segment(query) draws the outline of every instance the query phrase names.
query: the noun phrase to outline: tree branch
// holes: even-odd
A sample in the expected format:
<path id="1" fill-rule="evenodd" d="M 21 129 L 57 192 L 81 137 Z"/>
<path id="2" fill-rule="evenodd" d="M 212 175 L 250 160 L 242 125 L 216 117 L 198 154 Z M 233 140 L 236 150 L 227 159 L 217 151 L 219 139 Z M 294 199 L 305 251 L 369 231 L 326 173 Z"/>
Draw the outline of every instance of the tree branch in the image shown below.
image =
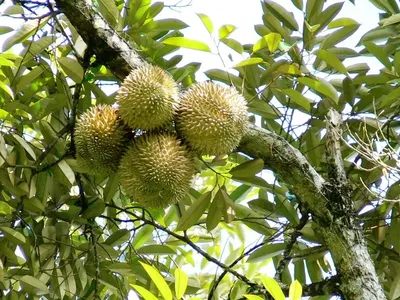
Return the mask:
<path id="1" fill-rule="evenodd" d="M 72 24 L 78 31 L 84 41 L 92 50 L 96 55 L 96 60 L 100 63 L 104 63 L 114 74 L 118 78 L 122 80 L 127 76 L 132 68 L 136 68 L 143 63 L 136 51 L 132 48 L 130 44 L 117 34 L 109 25 L 105 19 L 95 12 L 92 0 L 86 0 L 73 1 L 69 0 L 56 0 L 55 2 L 60 10 L 62 10 Z"/>
<path id="2" fill-rule="evenodd" d="M 256 283 L 252 282 L 244 276 L 232 269 L 237 263 L 240 260 L 252 252 L 266 243 L 261 243 L 250 249 L 228 266 L 222 263 L 218 260 L 214 258 L 204 251 L 194 243 L 185 235 L 180 235 L 157 223 L 153 220 L 146 219 L 144 215 L 140 216 L 134 213 L 127 208 L 123 208 L 112 204 L 106 204 L 107 207 L 112 207 L 133 217 L 134 217 L 134 220 L 127 220 L 114 217 L 100 216 L 105 219 L 113 220 L 117 222 L 130 223 L 140 220 L 143 224 L 152 226 L 187 244 L 199 254 L 209 261 L 215 264 L 224 270 L 222 274 L 230 273 L 243 282 L 250 286 L 250 290 L 254 293 L 261 294 L 269 299 L 273 299 L 264 287 Z M 303 285 L 303 296 L 314 296 L 338 294 L 338 289 L 339 281 L 338 276 L 333 276 L 323 281 L 314 283 L 307 285 Z M 285 295 L 289 295 L 290 285 L 280 284 L 281 288 Z M 266 241 L 270 242 L 273 238 L 271 238 Z M 209 295 L 213 294 L 211 291 Z"/>
<path id="3" fill-rule="evenodd" d="M 105 205 L 109 207 L 115 208 L 120 211 L 130 215 L 134 217 L 138 220 L 140 220 L 145 224 L 150 225 L 168 234 L 185 243 L 198 253 L 204 257 L 204 258 L 230 273 L 236 277 L 250 286 L 255 287 L 262 288 L 262 287 L 250 281 L 248 278 L 234 270 L 228 266 L 224 264 L 204 251 L 187 237 L 186 235 L 184 236 L 180 235 L 157 223 L 155 221 L 146 219 L 144 216 L 139 216 L 127 209 L 123 208 L 110 204 Z"/>

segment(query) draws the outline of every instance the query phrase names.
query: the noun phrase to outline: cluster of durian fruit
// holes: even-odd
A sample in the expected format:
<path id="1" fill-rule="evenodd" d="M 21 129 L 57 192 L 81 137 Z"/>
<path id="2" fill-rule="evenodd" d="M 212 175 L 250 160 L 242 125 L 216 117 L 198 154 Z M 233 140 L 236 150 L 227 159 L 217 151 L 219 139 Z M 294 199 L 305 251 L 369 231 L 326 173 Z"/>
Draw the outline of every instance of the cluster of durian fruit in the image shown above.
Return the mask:
<path id="1" fill-rule="evenodd" d="M 90 173 L 108 175 L 119 171 L 120 182 L 127 195 L 146 208 L 162 208 L 182 200 L 189 189 L 195 172 L 195 157 L 203 155 L 218 155 L 227 154 L 237 147 L 246 130 L 247 120 L 247 108 L 245 99 L 235 89 L 210 82 L 193 84 L 187 91 L 181 93 L 179 87 L 170 74 L 157 66 L 146 64 L 131 72 L 125 79 L 117 93 L 115 105 L 97 105 L 82 114 L 77 121 L 75 129 L 75 144 L 78 163 L 88 169 Z"/>

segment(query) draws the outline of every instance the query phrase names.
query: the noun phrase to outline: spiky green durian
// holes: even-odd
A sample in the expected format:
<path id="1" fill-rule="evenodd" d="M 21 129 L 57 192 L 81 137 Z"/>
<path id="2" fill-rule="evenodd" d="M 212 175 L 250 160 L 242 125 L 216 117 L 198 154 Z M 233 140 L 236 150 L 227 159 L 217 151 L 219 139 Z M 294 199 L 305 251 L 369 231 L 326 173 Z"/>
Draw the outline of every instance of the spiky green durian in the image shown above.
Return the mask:
<path id="1" fill-rule="evenodd" d="M 77 158 L 79 164 L 88 169 L 91 174 L 110 174 L 117 171 L 120 160 L 128 142 L 129 131 L 120 118 L 118 114 L 117 108 L 107 105 L 99 105 L 91 108 L 80 116 L 76 123 L 75 132 L 74 134 Z"/>
<path id="2" fill-rule="evenodd" d="M 158 134 L 144 134 L 135 139 L 126 152 L 121 160 L 119 172 L 121 185 L 129 196 L 133 196 L 133 200 L 148 208 L 163 208 L 169 205 L 177 202 L 183 199 L 191 185 L 192 178 L 194 174 L 195 170 L 193 159 L 191 155 L 187 152 L 186 147 L 182 145 L 175 135 L 164 133 Z"/>
<path id="3" fill-rule="evenodd" d="M 127 125 L 134 129 L 151 130 L 157 129 L 163 127 L 172 121 L 176 110 L 179 98 L 179 92 L 178 85 L 170 75 L 160 67 L 148 64 L 145 64 L 132 71 L 125 79 L 117 93 L 116 99 L 119 106 L 121 117 Z"/>
<path id="4" fill-rule="evenodd" d="M 207 82 L 193 85 L 181 98 L 176 122 L 178 130 L 185 140 L 193 150 L 203 155 L 214 155 L 227 154 L 236 148 L 240 142 L 246 130 L 248 117 L 247 116 L 247 108 L 245 99 L 234 88 L 222 86 L 211 82 Z"/>

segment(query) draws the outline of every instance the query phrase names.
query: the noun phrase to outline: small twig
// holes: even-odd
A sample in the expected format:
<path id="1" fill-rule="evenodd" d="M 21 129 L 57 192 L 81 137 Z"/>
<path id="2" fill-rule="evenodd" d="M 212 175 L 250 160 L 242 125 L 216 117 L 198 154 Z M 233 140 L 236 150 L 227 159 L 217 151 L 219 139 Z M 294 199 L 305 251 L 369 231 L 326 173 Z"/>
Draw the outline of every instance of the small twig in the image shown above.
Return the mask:
<path id="1" fill-rule="evenodd" d="M 95 279 L 94 294 L 94 298 L 97 299 L 101 299 L 99 295 L 99 291 L 98 287 L 99 285 L 100 271 L 100 266 L 97 251 L 97 243 L 93 228 L 94 227 L 90 225 L 90 230 L 89 228 L 90 233 L 91 241 L 93 248 L 93 254 L 95 266 Z"/>
<path id="2" fill-rule="evenodd" d="M 40 168 L 34 169 L 32 175 L 34 175 L 38 173 L 46 171 L 56 165 L 63 160 L 68 156 L 69 156 L 73 153 L 69 151 L 65 153 L 59 158 L 53 162 Z"/>
<path id="3" fill-rule="evenodd" d="M 39 20 L 39 21 L 44 18 L 49 16 L 53 15 L 53 17 L 58 13 L 56 12 L 49 12 L 47 13 L 46 13 L 42 15 L 38 16 L 30 17 L 25 16 L 25 15 L 21 17 L 13 16 L 6 16 L 13 19 L 22 19 L 26 21 L 27 20 Z"/>
<path id="4" fill-rule="evenodd" d="M 45 159 L 50 152 L 62 136 L 70 131 L 70 126 L 71 125 L 67 124 L 58 132 L 51 142 L 47 146 L 41 154 L 33 165 L 34 169 L 38 169 L 40 165 Z"/>
<path id="5" fill-rule="evenodd" d="M 170 230 L 165 227 L 158 224 L 155 221 L 146 219 L 147 218 L 137 216 L 136 214 L 126 209 L 117 206 L 112 204 L 106 204 L 106 206 L 113 207 L 134 217 L 141 220 L 144 224 L 150 225 L 172 236 L 181 241 L 186 243 L 188 245 L 207 260 L 217 265 L 217 266 L 230 273 L 242 281 L 246 283 L 246 284 L 255 288 L 263 288 L 255 283 L 250 281 L 247 277 L 239 273 L 228 266 L 224 264 L 217 259 L 213 257 L 203 250 L 193 242 L 191 241 L 189 237 L 180 235 Z"/>
<path id="6" fill-rule="evenodd" d="M 267 239 L 260 243 L 252 247 L 246 251 L 241 255 L 234 260 L 228 267 L 232 268 L 244 258 L 249 255 L 256 250 L 264 245 L 269 243 L 278 237 L 283 231 L 278 231 L 273 235 L 272 235 Z M 211 300 L 219 284 L 228 272 L 225 269 L 219 276 L 215 282 L 214 283 L 208 295 L 208 300 Z"/>
<path id="7" fill-rule="evenodd" d="M 278 281 L 282 281 L 282 277 L 284 269 L 286 268 L 292 258 L 291 258 L 290 254 L 296 242 L 298 237 L 301 236 L 301 231 L 307 223 L 309 218 L 307 211 L 306 213 L 303 213 L 298 225 L 296 226 L 294 231 L 290 236 L 289 240 L 285 249 L 282 255 L 282 259 L 280 260 L 276 269 L 276 273 L 274 277 L 274 279 Z"/>

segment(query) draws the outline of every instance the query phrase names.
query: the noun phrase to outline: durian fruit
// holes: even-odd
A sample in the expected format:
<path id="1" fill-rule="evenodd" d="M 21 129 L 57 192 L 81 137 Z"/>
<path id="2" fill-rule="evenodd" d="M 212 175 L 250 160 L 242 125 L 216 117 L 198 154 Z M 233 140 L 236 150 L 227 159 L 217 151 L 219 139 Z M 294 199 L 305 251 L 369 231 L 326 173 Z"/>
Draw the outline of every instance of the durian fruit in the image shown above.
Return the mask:
<path id="1" fill-rule="evenodd" d="M 176 121 L 178 131 L 193 150 L 202 155 L 216 155 L 227 154 L 236 148 L 240 142 L 247 128 L 247 108 L 245 99 L 234 88 L 223 86 L 209 82 L 194 84 L 181 98 Z"/>
<path id="2" fill-rule="evenodd" d="M 78 163 L 85 168 L 87 168 L 91 174 L 102 174 L 107 175 L 117 171 L 120 160 L 128 142 L 130 131 L 123 123 L 118 114 L 117 108 L 107 105 L 102 104 L 91 108 L 82 114 L 77 121 L 74 134 L 77 158 Z"/>
<path id="3" fill-rule="evenodd" d="M 195 170 L 193 158 L 175 135 L 167 133 L 159 133 L 157 134 L 144 134 L 135 139 L 122 158 L 119 171 L 120 177 L 120 182 L 125 191 L 129 196 L 133 196 L 133 200 L 148 208 L 164 208 L 183 199 L 190 187 Z"/>
<path id="4" fill-rule="evenodd" d="M 179 99 L 179 92 L 178 85 L 170 75 L 160 67 L 148 64 L 144 64 L 131 72 L 125 79 L 117 93 L 116 99 L 119 106 L 121 117 L 127 125 L 134 129 L 139 129 L 147 131 L 161 128 L 172 121 L 176 110 Z"/>

